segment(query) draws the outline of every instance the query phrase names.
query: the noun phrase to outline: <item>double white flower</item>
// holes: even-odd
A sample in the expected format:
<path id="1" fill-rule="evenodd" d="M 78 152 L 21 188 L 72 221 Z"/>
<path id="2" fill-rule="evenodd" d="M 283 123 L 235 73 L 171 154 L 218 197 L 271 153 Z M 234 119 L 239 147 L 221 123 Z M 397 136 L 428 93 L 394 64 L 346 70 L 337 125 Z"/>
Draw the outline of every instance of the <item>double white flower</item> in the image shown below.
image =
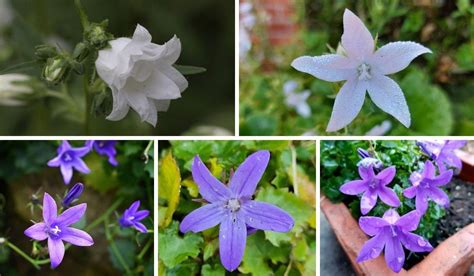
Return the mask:
<path id="1" fill-rule="evenodd" d="M 372 100 L 377 106 L 397 119 L 408 128 L 411 122 L 409 109 L 402 91 L 396 82 L 386 76 L 402 70 L 408 66 L 413 59 L 422 54 L 432 52 L 427 48 L 415 42 L 396 42 L 390 43 L 375 51 L 375 44 L 372 35 L 359 18 L 350 11 L 346 9 L 343 16 L 344 31 L 341 40 L 346 55 L 332 54 L 314 57 L 307 56 L 299 57 L 293 61 L 292 66 L 299 71 L 308 73 L 320 79 L 331 82 L 346 81 L 337 95 L 327 131 L 336 131 L 348 125 L 357 115 L 362 108 L 367 90 Z"/>
<path id="2" fill-rule="evenodd" d="M 162 46 L 151 42 L 152 38 L 150 34 L 144 27 L 137 25 L 133 38 L 119 38 L 110 42 L 110 48 L 99 51 L 99 55 L 96 61 L 96 68 L 99 75 L 111 88 L 113 97 L 113 109 L 106 119 L 115 121 L 123 119 L 131 107 L 139 114 L 142 120 L 156 127 L 157 119 L 157 111 L 167 111 L 171 100 L 181 97 L 181 93 L 188 87 L 188 82 L 180 72 L 173 67 L 180 55 L 181 49 L 180 40 L 175 36 Z"/>

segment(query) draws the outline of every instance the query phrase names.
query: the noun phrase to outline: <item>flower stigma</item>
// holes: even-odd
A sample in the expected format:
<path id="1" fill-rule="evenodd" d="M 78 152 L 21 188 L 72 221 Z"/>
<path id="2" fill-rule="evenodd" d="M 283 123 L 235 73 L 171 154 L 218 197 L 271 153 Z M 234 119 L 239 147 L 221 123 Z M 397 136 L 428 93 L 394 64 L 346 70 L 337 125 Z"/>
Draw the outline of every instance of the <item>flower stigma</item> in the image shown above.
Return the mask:
<path id="1" fill-rule="evenodd" d="M 372 78 L 371 71 L 371 66 L 366 63 L 362 63 L 357 69 L 358 77 L 359 75 L 358 79 L 362 81 L 369 80 Z"/>

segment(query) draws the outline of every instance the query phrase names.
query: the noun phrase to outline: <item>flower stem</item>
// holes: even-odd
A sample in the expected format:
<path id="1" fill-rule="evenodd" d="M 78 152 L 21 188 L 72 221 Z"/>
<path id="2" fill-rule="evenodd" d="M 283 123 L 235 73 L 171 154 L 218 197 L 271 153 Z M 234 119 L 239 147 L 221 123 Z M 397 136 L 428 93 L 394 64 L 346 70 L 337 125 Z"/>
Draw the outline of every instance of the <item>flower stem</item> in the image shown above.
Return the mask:
<path id="1" fill-rule="evenodd" d="M 90 24 L 87 16 L 80 0 L 75 0 L 74 2 L 77 9 L 78 10 L 81 22 L 81 24 L 84 30 L 89 27 L 89 23 Z"/>
<path id="2" fill-rule="evenodd" d="M 86 68 L 86 72 L 83 77 L 84 94 L 85 102 L 85 120 L 84 124 L 85 128 L 85 134 L 88 135 L 90 134 L 90 116 L 91 102 L 89 90 L 89 73 L 88 75 L 87 70 Z"/>
<path id="3" fill-rule="evenodd" d="M 110 218 L 106 217 L 104 223 L 105 233 L 107 240 L 110 244 L 113 253 L 116 257 L 118 261 L 125 271 L 127 275 L 128 275 L 132 274 L 130 269 L 123 258 L 115 243 L 114 239 L 113 239 L 108 226 L 109 226 L 109 219 Z"/>
<path id="4" fill-rule="evenodd" d="M 40 268 L 40 267 L 36 260 L 33 259 L 27 254 L 13 244 L 6 240 L 5 242 L 7 246 L 13 250 L 21 256 L 32 264 L 35 268 L 39 270 Z"/>
<path id="5" fill-rule="evenodd" d="M 154 141 L 152 140 L 151 139 L 148 143 L 148 144 L 143 153 L 144 159 L 145 157 L 145 162 L 143 163 L 147 164 L 149 160 L 149 155 L 148 153 L 150 149 L 153 144 Z"/>
<path id="6" fill-rule="evenodd" d="M 150 247 L 153 243 L 153 238 L 152 238 L 150 239 L 149 239 L 143 248 L 140 252 L 137 257 L 138 260 L 142 260 L 144 256 Z"/>

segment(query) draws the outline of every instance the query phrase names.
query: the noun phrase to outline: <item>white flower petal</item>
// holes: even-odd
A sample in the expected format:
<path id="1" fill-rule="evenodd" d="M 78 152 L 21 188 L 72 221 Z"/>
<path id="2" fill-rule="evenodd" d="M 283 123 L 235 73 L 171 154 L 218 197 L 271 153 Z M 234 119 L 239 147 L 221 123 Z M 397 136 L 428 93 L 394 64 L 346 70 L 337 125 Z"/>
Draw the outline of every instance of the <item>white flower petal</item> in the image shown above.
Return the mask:
<path id="1" fill-rule="evenodd" d="M 171 66 L 163 66 L 163 68 L 160 68 L 160 72 L 164 74 L 170 79 L 178 86 L 180 91 L 182 92 L 187 89 L 188 85 L 188 81 L 186 79 L 178 70 Z"/>
<path id="2" fill-rule="evenodd" d="M 144 44 L 149 43 L 151 43 L 152 38 L 148 30 L 139 24 L 137 24 L 132 40 L 135 42 L 139 42 Z"/>
<path id="3" fill-rule="evenodd" d="M 171 100 L 154 100 L 157 111 L 167 111 L 170 105 Z"/>
<path id="4" fill-rule="evenodd" d="M 305 102 L 301 102 L 296 106 L 296 110 L 299 115 L 305 118 L 307 118 L 311 116 L 311 109 L 309 105 Z"/>
<path id="5" fill-rule="evenodd" d="M 370 96 L 373 102 L 380 108 L 394 117 L 401 122 L 404 126 L 408 128 L 411 123 L 411 118 L 408 106 L 405 99 L 404 95 L 401 89 L 397 83 L 393 80 L 388 77 L 381 75 L 375 75 L 368 83 L 367 89 Z"/>
<path id="6" fill-rule="evenodd" d="M 363 59 L 373 53 L 374 49 L 374 42 L 373 38 L 371 34 L 364 24 L 354 13 L 347 9 L 346 9 L 343 16 L 343 21 L 344 31 L 341 40 L 342 45 L 347 53 L 349 57 L 351 57 L 359 59 Z"/>
<path id="7" fill-rule="evenodd" d="M 113 107 L 112 112 L 105 118 L 113 121 L 117 121 L 122 119 L 128 114 L 129 108 L 127 101 L 127 100 L 123 94 L 114 88 L 112 88 L 113 102 Z"/>
<path id="8" fill-rule="evenodd" d="M 158 114 L 157 115 L 157 110 L 155 104 L 153 100 L 149 100 L 148 102 L 149 106 L 147 110 L 148 111 L 147 116 L 144 120 L 145 121 L 155 127 L 156 127 Z"/>
<path id="9" fill-rule="evenodd" d="M 150 106 L 149 104 L 149 100 L 144 92 L 138 89 L 133 89 L 131 85 L 130 86 L 126 86 L 121 92 L 125 94 L 127 101 L 131 108 L 137 112 L 142 120 L 146 120 L 148 117 L 148 110 Z"/>
<path id="10" fill-rule="evenodd" d="M 164 44 L 165 50 L 160 58 L 160 61 L 164 61 L 168 63 L 169 64 L 175 64 L 178 59 L 180 55 L 181 51 L 181 44 L 180 39 L 176 37 L 176 35 L 166 43 Z"/>
<path id="11" fill-rule="evenodd" d="M 365 98 L 365 94 L 367 83 L 362 81 L 356 81 L 355 79 L 351 79 L 346 82 L 341 88 L 336 97 L 331 117 L 326 131 L 331 132 L 336 131 L 341 129 L 350 123 L 357 115 L 360 111 L 363 105 Z"/>
<path id="12" fill-rule="evenodd" d="M 425 47 L 420 44 L 413 42 L 394 42 L 387 44 L 377 50 L 371 58 L 371 62 L 376 66 L 379 72 L 385 75 L 395 73 L 400 71 L 406 68 L 410 63 L 414 59 L 419 55 L 427 53 L 431 53 L 431 50 Z"/>
<path id="13" fill-rule="evenodd" d="M 181 97 L 181 92 L 179 88 L 176 83 L 161 72 L 156 69 L 151 75 L 149 79 L 145 82 L 140 84 L 142 89 L 146 92 L 147 97 L 157 100 L 161 100 L 176 99 Z"/>
<path id="14" fill-rule="evenodd" d="M 317 78 L 327 81 L 334 82 L 351 79 L 356 73 L 355 65 L 353 61 L 346 57 L 340 55 L 330 54 L 329 55 L 315 56 L 317 57 L 304 56 L 297 58 L 291 64 L 296 70 L 310 74 Z"/>

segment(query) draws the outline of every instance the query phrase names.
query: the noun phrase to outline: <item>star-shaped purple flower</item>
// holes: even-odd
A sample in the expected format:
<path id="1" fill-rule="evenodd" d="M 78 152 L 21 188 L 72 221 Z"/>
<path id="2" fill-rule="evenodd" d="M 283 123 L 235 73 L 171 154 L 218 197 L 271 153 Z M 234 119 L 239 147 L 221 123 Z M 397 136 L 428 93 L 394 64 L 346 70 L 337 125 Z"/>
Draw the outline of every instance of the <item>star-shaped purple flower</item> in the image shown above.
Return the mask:
<path id="1" fill-rule="evenodd" d="M 370 216 L 360 217 L 359 222 L 360 228 L 368 235 L 373 237 L 365 243 L 359 253 L 357 258 L 357 262 L 362 262 L 373 259 L 379 256 L 383 249 L 385 248 L 384 252 L 386 263 L 393 271 L 398 273 L 402 269 L 405 259 L 405 254 L 402 245 L 407 249 L 413 252 L 430 252 L 433 248 L 429 242 L 422 237 L 410 232 L 417 229 L 421 216 L 417 210 L 412 211 L 400 217 L 398 213 L 393 209 L 389 209 L 384 214 L 382 218 Z"/>
<path id="2" fill-rule="evenodd" d="M 149 216 L 149 211 L 147 210 L 142 210 L 138 211 L 138 210 L 140 206 L 140 200 L 136 200 L 128 209 L 125 210 L 121 218 L 120 216 L 119 223 L 121 227 L 123 227 L 127 228 L 128 227 L 132 227 L 139 231 L 143 233 L 147 233 L 147 228 L 140 221 L 144 219 Z"/>
<path id="3" fill-rule="evenodd" d="M 454 169 L 456 173 L 459 173 L 462 168 L 462 162 L 460 158 L 456 155 L 454 151 L 465 146 L 467 142 L 464 140 L 428 140 L 424 141 L 418 141 L 417 144 L 436 164 L 440 172 L 444 172 L 450 169 Z"/>
<path id="4" fill-rule="evenodd" d="M 256 229 L 280 232 L 286 232 L 292 229 L 294 222 L 293 218 L 285 211 L 271 204 L 252 200 L 252 197 L 270 159 L 270 153 L 266 151 L 259 151 L 249 156 L 238 168 L 230 180 L 229 188 L 215 178 L 206 167 L 198 156 L 195 157 L 192 167 L 193 180 L 198 184 L 200 195 L 210 203 L 193 211 L 184 218 L 180 225 L 180 231 L 184 233 L 189 231 L 196 232 L 202 231 L 220 224 L 219 239 L 219 247 L 221 263 L 229 271 L 234 271 L 239 265 L 243 257 L 246 244 L 246 236 Z M 249 231 L 246 227 L 251 227 Z"/>
<path id="5" fill-rule="evenodd" d="M 64 180 L 65 184 L 69 184 L 72 178 L 73 174 L 73 169 L 86 174 L 90 173 L 90 170 L 81 158 L 89 153 L 90 149 L 91 148 L 87 147 L 72 148 L 68 141 L 63 141 L 57 150 L 58 155 L 47 163 L 49 167 L 59 167 Z"/>
<path id="6" fill-rule="evenodd" d="M 61 215 L 57 216 L 57 206 L 53 198 L 46 192 L 43 199 L 43 222 L 37 223 L 25 230 L 24 234 L 32 239 L 40 241 L 48 239 L 48 247 L 51 263 L 51 268 L 56 268 L 62 261 L 64 256 L 65 250 L 63 242 L 67 242 L 77 246 L 90 246 L 94 244 L 92 237 L 84 231 L 69 226 L 79 221 L 83 216 L 87 208 L 87 204 L 83 203 L 65 210 Z"/>
<path id="7" fill-rule="evenodd" d="M 425 213 L 428 207 L 428 201 L 430 198 L 439 205 L 444 207 L 448 207 L 450 202 L 447 194 L 438 187 L 448 184 L 451 180 L 453 175 L 453 170 L 443 171 L 440 175 L 436 176 L 436 170 L 431 161 L 426 161 L 425 164 L 424 169 L 421 173 L 417 172 L 412 173 L 410 177 L 410 181 L 413 185 L 403 191 L 403 195 L 408 198 L 416 197 L 416 208 L 421 214 Z"/>
<path id="8" fill-rule="evenodd" d="M 108 160 L 111 165 L 116 166 L 118 165 L 118 161 L 116 160 L 116 156 L 117 152 L 115 148 L 117 141 L 111 140 L 91 140 L 86 142 L 86 146 L 90 147 L 90 148 L 95 150 L 99 155 L 106 156 L 108 157 Z"/>
<path id="9" fill-rule="evenodd" d="M 396 42 L 390 43 L 375 51 L 375 44 L 372 35 L 359 18 L 347 8 L 343 16 L 344 30 L 341 41 L 345 54 L 329 54 L 315 57 L 303 56 L 293 60 L 292 65 L 296 70 L 310 74 L 317 78 L 331 82 L 346 81 L 337 95 L 327 131 L 336 131 L 348 125 L 357 115 L 362 108 L 367 90 L 372 100 L 377 106 L 397 119 L 408 128 L 411 122 L 410 113 L 403 92 L 396 82 L 386 76 L 405 69 L 413 59 L 422 54 L 432 52 L 427 48 L 415 42 Z"/>
<path id="10" fill-rule="evenodd" d="M 393 207 L 397 207 L 400 205 L 400 201 L 396 193 L 391 189 L 386 186 L 392 181 L 396 174 L 396 170 L 394 166 L 386 168 L 376 175 L 372 166 L 367 167 L 359 166 L 358 169 L 361 180 L 354 180 L 346 183 L 340 187 L 340 191 L 345 194 L 352 195 L 357 195 L 363 193 L 360 203 L 361 212 L 365 215 L 375 206 L 378 196 L 386 204 Z"/>

